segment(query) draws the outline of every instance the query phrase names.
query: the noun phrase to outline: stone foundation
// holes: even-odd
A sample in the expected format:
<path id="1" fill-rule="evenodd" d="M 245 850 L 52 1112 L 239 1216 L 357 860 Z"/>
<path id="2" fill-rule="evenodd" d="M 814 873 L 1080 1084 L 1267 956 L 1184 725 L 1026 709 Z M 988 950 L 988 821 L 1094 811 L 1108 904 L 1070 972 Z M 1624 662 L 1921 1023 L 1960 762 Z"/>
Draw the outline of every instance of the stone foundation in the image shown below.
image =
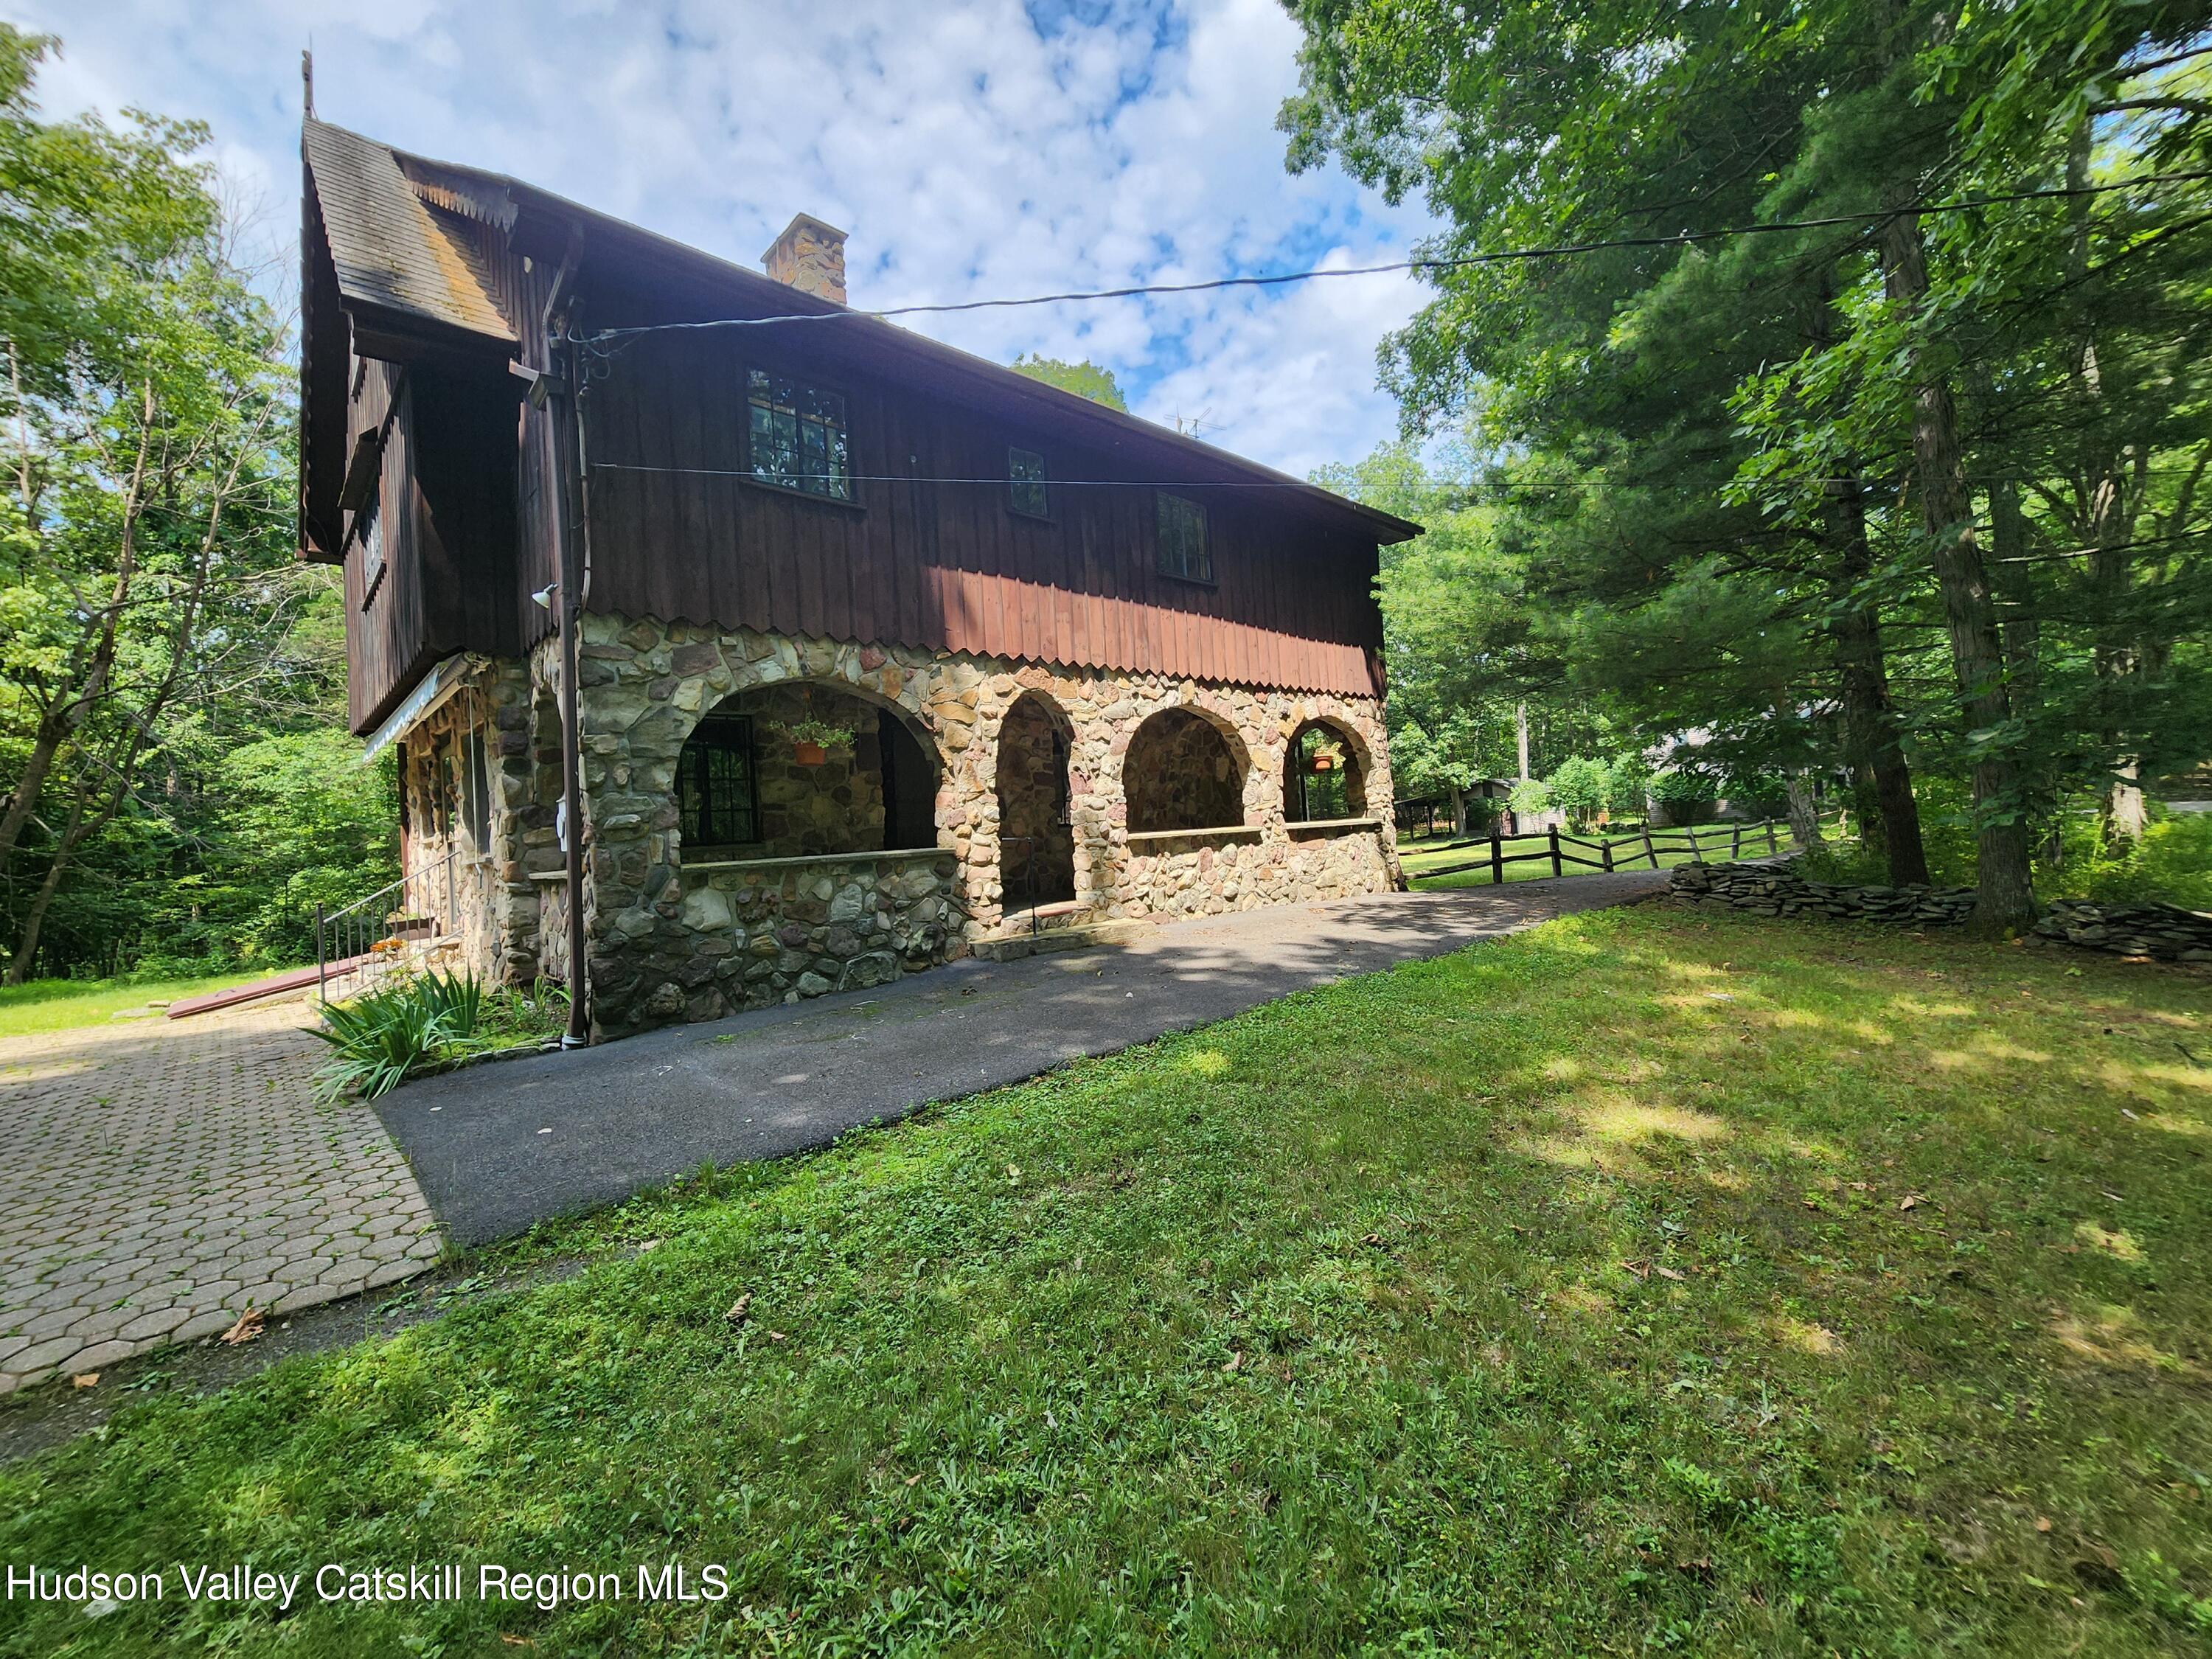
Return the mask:
<path id="1" fill-rule="evenodd" d="M 1391 798 L 1380 701 L 1255 690 L 1181 680 L 590 615 L 579 645 L 592 1026 L 599 1037 L 866 983 L 948 960 L 997 935 L 1030 896 L 1019 867 L 1032 844 L 1066 872 L 1077 921 L 1195 915 L 1386 890 L 1401 884 L 1389 826 L 1364 817 L 1307 826 L 1286 822 L 1284 768 L 1294 736 L 1316 721 L 1343 743 L 1372 801 Z M 816 687 L 816 711 L 843 722 L 823 691 L 865 709 L 865 721 L 896 726 L 937 771 L 926 817 L 894 826 L 867 737 L 857 741 L 845 773 L 771 781 L 769 752 L 761 770 L 763 823 L 781 814 L 774 842 L 686 857 L 674 788 L 679 755 L 702 715 L 720 705 L 777 720 L 805 705 L 788 701 L 798 686 Z M 509 916 L 508 948 L 550 974 L 562 970 L 561 854 L 553 825 L 560 782 L 556 725 L 549 747 L 537 711 L 554 708 L 559 653 L 550 640 L 534 653 L 520 708 L 513 839 L 536 891 L 526 918 Z M 1226 823 L 1133 830 L 1127 764 L 1133 745 L 1144 778 L 1164 782 L 1174 810 Z M 1197 745 L 1209 750 L 1188 780 L 1173 771 Z M 885 854 L 881 842 L 902 837 L 935 846 Z M 779 845 L 805 854 L 804 868 L 766 855 Z M 811 793 L 804 804 L 775 793 L 787 786 Z M 819 816 L 825 786 L 835 822 Z M 1065 764 L 1064 790 L 1048 775 Z"/>
<path id="2" fill-rule="evenodd" d="M 422 913 L 441 939 L 458 940 L 458 950 L 441 958 L 442 965 L 469 969 L 490 982 L 530 983 L 540 972 L 539 904 L 527 867 L 528 808 L 532 785 L 528 675 L 524 665 L 509 660 L 488 662 L 408 731 L 398 749 L 398 776 L 402 801 L 402 868 L 410 878 L 399 908 Z M 554 778 L 557 795 L 558 762 L 556 727 Z"/>

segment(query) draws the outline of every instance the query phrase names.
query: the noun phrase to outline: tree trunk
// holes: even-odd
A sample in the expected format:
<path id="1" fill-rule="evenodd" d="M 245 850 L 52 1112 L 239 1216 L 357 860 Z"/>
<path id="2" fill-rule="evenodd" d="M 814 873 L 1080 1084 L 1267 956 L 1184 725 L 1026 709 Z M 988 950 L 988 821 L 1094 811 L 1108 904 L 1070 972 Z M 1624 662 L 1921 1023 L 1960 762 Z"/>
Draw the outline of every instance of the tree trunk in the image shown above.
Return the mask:
<path id="1" fill-rule="evenodd" d="M 1846 756 L 1852 770 L 1863 842 L 1878 830 L 1893 884 L 1928 884 L 1929 877 L 1911 775 L 1888 686 L 1878 608 L 1863 589 L 1873 571 L 1863 489 L 1854 478 L 1832 486 L 1826 529 L 1831 559 L 1832 635 L 1835 641 L 1844 717 Z"/>
<path id="2" fill-rule="evenodd" d="M 5 983 L 11 986 L 25 984 L 34 963 L 44 921 L 85 830 L 85 802 L 81 790 L 73 797 L 70 818 L 27 910 L 5 975 Z"/>
<path id="3" fill-rule="evenodd" d="M 1525 702 L 1516 704 L 1516 714 L 1518 773 L 1519 781 L 1526 782 L 1530 779 L 1529 740 Z"/>
<path id="4" fill-rule="evenodd" d="M 1454 839 L 1464 839 L 1468 834 L 1468 793 L 1462 788 L 1455 785 L 1448 787 L 1450 800 Z"/>
<path id="5" fill-rule="evenodd" d="M 1810 778 L 1803 774 L 1793 774 L 1787 781 L 1787 814 L 1793 837 L 1800 847 L 1808 848 L 1819 845 L 1822 839 L 1817 800 Z"/>
<path id="6" fill-rule="evenodd" d="M 2019 772 L 2012 755 L 2011 714 L 1996 611 L 1973 520 L 1954 402 L 1948 377 L 1919 364 L 1911 442 L 1925 536 L 1942 603 L 1970 741 L 1977 757 L 1972 775 L 1978 848 L 1978 895 L 1969 927 L 1985 937 L 2018 929 L 2032 921 L 2036 913 L 2030 874 L 2029 844 Z M 1879 242 L 1887 293 L 1916 306 L 1929 292 L 1923 249 L 1916 216 L 1902 212 L 1884 225 Z"/>

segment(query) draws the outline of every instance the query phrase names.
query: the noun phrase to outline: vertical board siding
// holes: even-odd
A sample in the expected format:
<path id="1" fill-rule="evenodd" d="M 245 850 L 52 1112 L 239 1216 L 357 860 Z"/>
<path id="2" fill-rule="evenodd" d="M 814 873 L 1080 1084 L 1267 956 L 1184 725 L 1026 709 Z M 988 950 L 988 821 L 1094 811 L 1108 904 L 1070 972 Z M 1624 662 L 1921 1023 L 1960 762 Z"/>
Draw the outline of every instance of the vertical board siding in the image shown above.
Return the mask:
<path id="1" fill-rule="evenodd" d="M 1206 508 L 1218 584 L 1182 582 L 1157 571 L 1152 489 L 1079 482 L 1147 474 L 1146 460 L 1012 428 L 1003 420 L 888 381 L 824 353 L 811 360 L 780 343 L 697 334 L 641 337 L 611 355 L 588 400 L 588 447 L 598 467 L 591 482 L 592 608 L 662 619 L 1237 683 L 1366 695 L 1378 690 L 1380 619 L 1370 593 L 1376 564 L 1373 541 L 1260 489 L 1191 489 Z M 744 373 L 754 363 L 844 394 L 855 483 L 850 505 L 753 483 L 746 476 Z M 1014 514 L 1001 475 L 1013 442 L 1046 454 L 1053 515 L 1042 522 Z M 526 495 L 552 487 L 540 465 L 522 467 Z M 535 518 L 525 511 L 523 566 L 532 568 Z"/>

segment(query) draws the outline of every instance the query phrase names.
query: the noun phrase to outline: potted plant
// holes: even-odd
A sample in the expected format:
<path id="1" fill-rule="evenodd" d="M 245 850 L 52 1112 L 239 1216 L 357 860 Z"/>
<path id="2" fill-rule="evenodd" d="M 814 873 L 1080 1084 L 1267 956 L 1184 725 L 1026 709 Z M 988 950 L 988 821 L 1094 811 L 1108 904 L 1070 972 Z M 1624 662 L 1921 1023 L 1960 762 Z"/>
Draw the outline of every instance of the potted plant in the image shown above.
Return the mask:
<path id="1" fill-rule="evenodd" d="M 783 724 L 781 729 L 793 744 L 794 761 L 801 766 L 814 767 L 825 763 L 830 749 L 848 749 L 857 738 L 854 729 L 811 717 Z"/>
<path id="2" fill-rule="evenodd" d="M 1310 755 L 1308 764 L 1314 774 L 1325 774 L 1341 768 L 1344 759 L 1342 745 L 1339 741 L 1325 739 L 1315 744 Z"/>

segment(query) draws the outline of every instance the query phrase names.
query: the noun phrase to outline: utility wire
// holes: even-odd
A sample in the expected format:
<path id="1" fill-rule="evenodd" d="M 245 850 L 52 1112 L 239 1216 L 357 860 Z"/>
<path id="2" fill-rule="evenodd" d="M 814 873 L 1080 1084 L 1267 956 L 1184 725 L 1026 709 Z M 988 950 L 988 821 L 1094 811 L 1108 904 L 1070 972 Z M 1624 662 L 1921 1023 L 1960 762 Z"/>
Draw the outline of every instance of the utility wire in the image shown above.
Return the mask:
<path id="1" fill-rule="evenodd" d="M 1623 238 L 1404 260 L 1358 267 L 1315 268 L 1287 272 L 952 302 L 920 303 L 878 310 L 839 309 L 835 311 L 641 325 L 602 330 L 580 337 L 587 343 L 602 343 L 648 334 L 866 318 L 874 319 L 1235 289 L 1270 287 L 1314 280 L 1421 270 L 1446 270 L 1618 251 L 1678 247 L 1744 235 L 1784 233 L 1889 222 L 1897 218 L 1972 212 L 1991 206 L 2033 201 L 2073 198 L 2155 185 L 2212 179 L 2212 169 L 2147 175 L 2123 181 L 2005 192 L 1957 201 L 1642 237 Z"/>

